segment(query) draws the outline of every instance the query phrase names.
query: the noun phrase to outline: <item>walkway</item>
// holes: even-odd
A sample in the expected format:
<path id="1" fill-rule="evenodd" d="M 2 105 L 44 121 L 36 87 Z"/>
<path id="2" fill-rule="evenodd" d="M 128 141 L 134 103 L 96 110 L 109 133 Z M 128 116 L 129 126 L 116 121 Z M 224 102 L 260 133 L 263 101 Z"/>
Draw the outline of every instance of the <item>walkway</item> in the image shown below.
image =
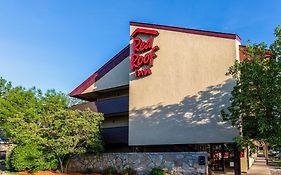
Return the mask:
<path id="1" fill-rule="evenodd" d="M 268 168 L 266 164 L 266 161 L 264 157 L 257 157 L 257 159 L 254 163 L 254 164 L 248 171 L 247 175 L 270 175 L 269 169 Z"/>
<path id="2" fill-rule="evenodd" d="M 248 170 L 247 174 L 243 174 L 246 175 L 271 175 L 267 165 L 266 166 L 266 161 L 264 157 L 257 157 L 257 158 L 252 167 Z M 215 175 L 234 175 L 234 172 L 226 172 L 222 173 L 216 172 Z"/>

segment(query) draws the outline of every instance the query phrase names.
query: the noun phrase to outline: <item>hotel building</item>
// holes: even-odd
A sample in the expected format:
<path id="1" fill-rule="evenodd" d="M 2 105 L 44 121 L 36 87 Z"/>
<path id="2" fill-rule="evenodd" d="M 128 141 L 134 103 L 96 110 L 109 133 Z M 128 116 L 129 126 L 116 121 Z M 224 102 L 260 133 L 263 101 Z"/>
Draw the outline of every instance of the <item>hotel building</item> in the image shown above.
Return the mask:
<path id="1" fill-rule="evenodd" d="M 239 135 L 239 130 L 222 120 L 220 112 L 228 107 L 230 103 L 230 94 L 235 84 L 234 80 L 225 75 L 229 68 L 235 61 L 244 58 L 239 48 L 242 48 L 240 37 L 235 34 L 215 32 L 134 22 L 130 22 L 130 37 L 128 33 L 128 45 L 118 53 L 69 94 L 70 96 L 88 101 L 88 103 L 74 106 L 75 109 L 81 109 L 90 108 L 91 110 L 104 113 L 105 119 L 102 125 L 102 135 L 106 152 L 171 152 L 206 151 L 209 155 L 208 159 L 209 169 L 215 171 L 239 171 L 246 172 L 252 163 L 252 159 L 247 156 L 247 151 L 237 152 L 233 139 Z"/>

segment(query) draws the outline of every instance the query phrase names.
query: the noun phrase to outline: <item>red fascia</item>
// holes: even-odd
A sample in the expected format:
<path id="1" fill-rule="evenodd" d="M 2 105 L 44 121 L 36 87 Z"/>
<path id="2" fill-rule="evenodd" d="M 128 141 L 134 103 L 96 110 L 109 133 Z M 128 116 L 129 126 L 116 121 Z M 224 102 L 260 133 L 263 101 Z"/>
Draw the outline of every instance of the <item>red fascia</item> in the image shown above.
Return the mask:
<path id="1" fill-rule="evenodd" d="M 94 73 L 87 79 L 70 93 L 68 95 L 72 97 L 79 95 L 85 91 L 85 90 L 111 70 L 117 65 L 121 62 L 126 58 L 128 57 L 130 53 L 130 48 L 128 44 L 124 49 L 123 49 L 111 59 L 99 69 Z"/>
<path id="2" fill-rule="evenodd" d="M 154 30 L 145 29 L 137 28 L 131 35 L 131 37 L 135 37 L 138 33 L 141 33 L 151 35 L 158 35 L 158 31 Z"/>
<path id="3" fill-rule="evenodd" d="M 247 50 L 247 46 L 241 45 L 239 47 L 239 57 L 240 61 L 244 61 L 247 57 L 249 61 L 250 60 L 252 59 L 247 56 L 247 54 L 246 56 L 244 52 Z M 266 58 L 271 58 L 272 56 L 272 52 L 270 50 L 266 50 L 265 57 Z"/>
<path id="4" fill-rule="evenodd" d="M 151 24 L 135 22 L 130 22 L 130 25 L 140 27 L 154 28 L 157 29 L 167 30 L 181 32 L 195 34 L 209 36 L 217 37 L 231 39 L 235 39 L 241 42 L 241 38 L 236 34 L 234 34 L 218 32 L 207 31 L 194 29 L 184 28 L 169 26 L 159 25 L 155 24 Z"/>
<path id="5" fill-rule="evenodd" d="M 241 61 L 245 60 L 246 56 L 245 57 L 244 51 L 246 48 L 246 46 L 240 45 L 239 48 L 239 55 L 240 59 L 239 57 L 240 61 Z"/>

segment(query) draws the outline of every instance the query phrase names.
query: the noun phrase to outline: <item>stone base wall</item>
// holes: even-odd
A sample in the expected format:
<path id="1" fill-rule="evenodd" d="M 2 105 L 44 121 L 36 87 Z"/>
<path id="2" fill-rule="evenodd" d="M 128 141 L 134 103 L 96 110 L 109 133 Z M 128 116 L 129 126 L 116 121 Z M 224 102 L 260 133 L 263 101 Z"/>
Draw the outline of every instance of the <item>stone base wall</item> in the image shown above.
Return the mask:
<path id="1" fill-rule="evenodd" d="M 102 172 L 105 168 L 109 167 L 113 167 L 117 169 L 117 171 L 121 172 L 125 169 L 130 167 L 137 171 L 138 174 L 148 174 L 152 168 L 157 167 L 164 169 L 167 173 L 172 174 L 176 174 L 193 175 L 197 174 L 202 175 L 208 174 L 208 170 L 207 153 L 205 152 L 159 152 L 155 153 L 105 153 L 98 156 L 90 155 L 77 156 L 71 160 L 68 167 L 68 171 L 73 172 L 84 172 L 88 170 L 93 170 L 97 172 Z M 203 162 L 206 165 L 199 165 L 199 160 L 199 156 L 205 156 Z"/>

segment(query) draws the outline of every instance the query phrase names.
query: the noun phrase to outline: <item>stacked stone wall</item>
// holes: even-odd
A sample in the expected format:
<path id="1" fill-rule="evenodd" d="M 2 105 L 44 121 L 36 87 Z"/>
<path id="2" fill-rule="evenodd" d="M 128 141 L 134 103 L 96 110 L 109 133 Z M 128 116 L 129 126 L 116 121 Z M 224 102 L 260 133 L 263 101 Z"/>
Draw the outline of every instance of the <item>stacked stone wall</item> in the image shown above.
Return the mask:
<path id="1" fill-rule="evenodd" d="M 156 153 L 105 153 L 98 156 L 92 155 L 86 155 L 78 156 L 72 159 L 69 164 L 68 170 L 72 172 L 83 172 L 91 170 L 91 171 L 100 172 L 109 167 L 114 167 L 118 172 L 122 172 L 125 168 L 131 168 L 137 171 L 138 174 L 149 174 L 150 170 L 155 167 L 158 167 L 164 170 L 170 174 L 180 174 L 191 175 L 195 174 L 204 175 L 208 173 L 207 152 L 164 152 Z M 202 160 L 203 157 L 203 161 L 199 162 L 199 156 Z"/>

